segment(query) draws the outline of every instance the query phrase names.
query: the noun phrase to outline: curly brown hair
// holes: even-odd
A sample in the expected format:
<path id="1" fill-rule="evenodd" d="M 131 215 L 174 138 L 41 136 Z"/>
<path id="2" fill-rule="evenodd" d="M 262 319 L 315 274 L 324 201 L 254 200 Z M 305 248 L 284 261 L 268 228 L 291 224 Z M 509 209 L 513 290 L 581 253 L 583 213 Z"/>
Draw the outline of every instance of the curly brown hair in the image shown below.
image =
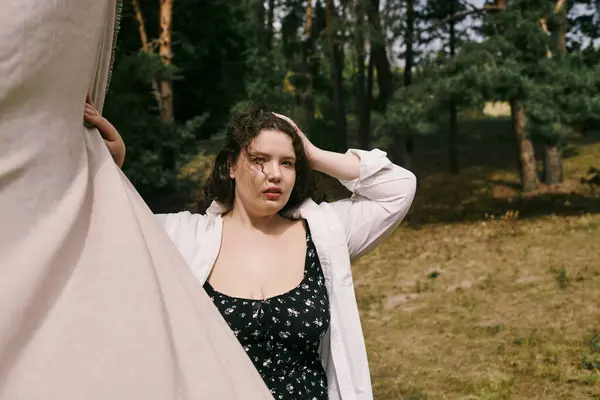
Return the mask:
<path id="1" fill-rule="evenodd" d="M 319 202 L 323 200 L 323 196 L 317 188 L 314 173 L 310 166 L 304 150 L 303 141 L 294 128 L 286 121 L 276 116 L 264 106 L 250 105 L 247 109 L 234 113 L 229 122 L 227 132 L 225 145 L 217 154 L 212 171 L 203 189 L 205 206 L 208 207 L 212 201 L 216 201 L 232 209 L 235 197 L 235 181 L 231 178 L 229 173 L 231 165 L 235 164 L 242 151 L 247 151 L 253 139 L 263 130 L 275 130 L 286 134 L 291 137 L 296 160 L 295 164 L 296 178 L 292 192 L 288 201 L 280 212 L 288 210 L 300 204 L 306 199 L 311 198 L 315 201 Z"/>

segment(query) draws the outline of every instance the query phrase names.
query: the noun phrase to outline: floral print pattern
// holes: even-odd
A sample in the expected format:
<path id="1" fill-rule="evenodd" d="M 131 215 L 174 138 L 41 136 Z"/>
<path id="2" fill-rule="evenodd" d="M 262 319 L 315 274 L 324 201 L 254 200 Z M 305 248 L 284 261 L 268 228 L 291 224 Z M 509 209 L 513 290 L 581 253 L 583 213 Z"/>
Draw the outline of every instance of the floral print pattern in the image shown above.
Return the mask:
<path id="1" fill-rule="evenodd" d="M 330 319 L 329 298 L 326 290 L 324 277 L 308 225 L 305 220 L 307 248 L 304 275 L 300 284 L 286 293 L 262 300 L 253 300 L 228 296 L 215 290 L 207 281 L 204 286 L 207 293 L 231 328 L 255 366 L 276 400 L 327 400 L 327 378 L 320 359 L 319 350 L 320 342 L 329 327 Z"/>

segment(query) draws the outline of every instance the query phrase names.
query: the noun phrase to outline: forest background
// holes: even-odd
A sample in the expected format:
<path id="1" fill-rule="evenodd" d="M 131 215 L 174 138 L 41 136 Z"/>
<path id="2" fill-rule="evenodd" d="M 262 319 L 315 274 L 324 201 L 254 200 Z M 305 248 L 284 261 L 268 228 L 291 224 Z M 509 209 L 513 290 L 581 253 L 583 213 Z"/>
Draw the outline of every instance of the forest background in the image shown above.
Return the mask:
<path id="1" fill-rule="evenodd" d="M 113 74 L 104 114 L 119 129 L 128 147 L 124 171 L 155 212 L 202 211 L 200 190 L 223 139 L 229 114 L 252 100 L 292 117 L 316 145 L 332 150 L 383 148 L 394 162 L 413 171 L 419 179 L 417 197 L 404 225 L 383 245 L 355 263 L 355 285 L 363 319 L 376 399 L 600 399 L 600 265 L 598 258 L 600 247 L 600 68 L 600 0 L 267 0 L 125 0 Z M 320 185 L 332 200 L 346 194 L 338 183 L 320 175 Z"/>

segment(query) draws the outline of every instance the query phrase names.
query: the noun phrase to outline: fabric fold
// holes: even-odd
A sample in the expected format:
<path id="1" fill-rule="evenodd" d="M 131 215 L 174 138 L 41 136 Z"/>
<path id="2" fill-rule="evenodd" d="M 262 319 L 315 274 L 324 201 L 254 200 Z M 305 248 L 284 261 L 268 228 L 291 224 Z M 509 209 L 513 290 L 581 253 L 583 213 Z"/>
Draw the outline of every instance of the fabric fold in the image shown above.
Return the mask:
<path id="1" fill-rule="evenodd" d="M 103 105 L 111 67 L 119 5 L 118 0 L 4 0 L 0 17 L 0 219 L 0 400 L 211 399 L 272 399 L 268 390 L 234 336 L 165 233 L 161 230 L 147 206 L 111 159 L 97 130 L 83 127 L 83 109 L 86 92 L 91 92 L 96 105 Z"/>

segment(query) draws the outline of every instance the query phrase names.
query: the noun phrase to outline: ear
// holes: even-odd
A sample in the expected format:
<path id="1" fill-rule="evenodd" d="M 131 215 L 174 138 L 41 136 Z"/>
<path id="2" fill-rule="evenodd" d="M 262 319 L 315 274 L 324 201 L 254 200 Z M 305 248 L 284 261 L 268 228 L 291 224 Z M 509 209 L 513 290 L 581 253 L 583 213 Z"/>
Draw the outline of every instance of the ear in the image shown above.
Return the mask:
<path id="1" fill-rule="evenodd" d="M 235 179 L 235 166 L 230 156 L 228 159 L 227 166 L 228 164 L 229 175 L 231 179 Z"/>

